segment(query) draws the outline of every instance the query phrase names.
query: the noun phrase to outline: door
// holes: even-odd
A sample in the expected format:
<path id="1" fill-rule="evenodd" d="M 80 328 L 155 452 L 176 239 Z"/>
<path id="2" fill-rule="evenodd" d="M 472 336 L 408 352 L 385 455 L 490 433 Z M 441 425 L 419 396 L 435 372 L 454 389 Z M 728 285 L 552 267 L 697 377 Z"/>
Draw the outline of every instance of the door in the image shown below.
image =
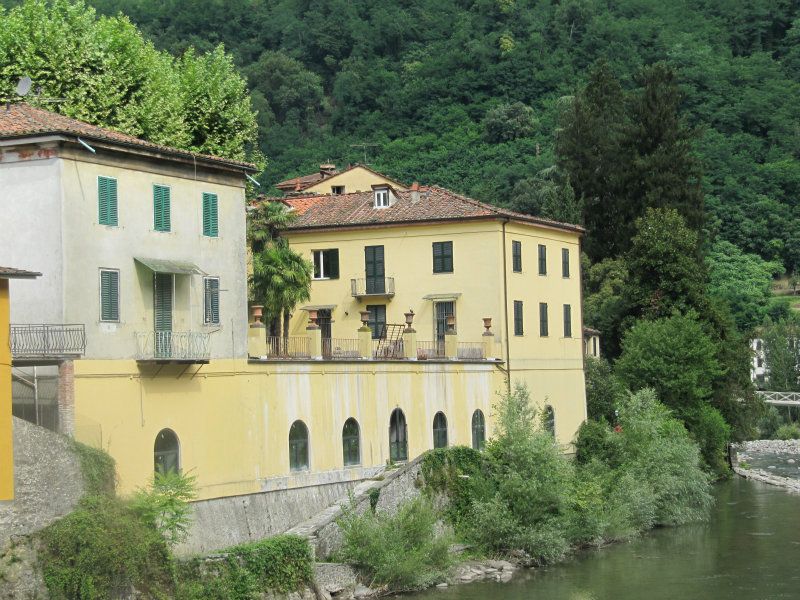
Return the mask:
<path id="1" fill-rule="evenodd" d="M 365 247 L 366 294 L 384 294 L 385 292 L 384 246 L 369 246 Z"/>
<path id="2" fill-rule="evenodd" d="M 438 346 L 437 350 L 440 355 L 444 355 L 444 346 L 445 334 L 447 330 L 447 317 L 455 314 L 454 303 L 453 301 L 435 302 L 435 338 Z"/>
<path id="3" fill-rule="evenodd" d="M 172 317 L 174 276 L 172 274 L 154 273 L 154 348 L 156 357 L 169 358 L 172 354 Z"/>
<path id="4" fill-rule="evenodd" d="M 332 327 L 332 311 L 329 309 L 318 309 L 318 324 L 321 330 L 323 357 L 330 358 L 332 351 L 331 347 Z"/>

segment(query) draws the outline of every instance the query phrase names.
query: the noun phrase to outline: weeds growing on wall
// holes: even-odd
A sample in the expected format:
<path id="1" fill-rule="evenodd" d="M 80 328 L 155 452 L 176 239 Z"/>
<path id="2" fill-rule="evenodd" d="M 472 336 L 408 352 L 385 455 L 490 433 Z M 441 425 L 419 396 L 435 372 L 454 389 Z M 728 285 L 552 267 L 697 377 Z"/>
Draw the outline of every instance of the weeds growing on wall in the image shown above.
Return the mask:
<path id="1" fill-rule="evenodd" d="M 153 479 L 147 488 L 138 490 L 133 499 L 133 506 L 135 510 L 161 533 L 167 543 L 172 546 L 185 540 L 189 532 L 191 509 L 189 502 L 196 498 L 196 477 L 172 471 L 164 473 L 155 471 Z"/>
<path id="2" fill-rule="evenodd" d="M 114 459 L 105 451 L 81 443 L 70 439 L 72 451 L 78 456 L 84 481 L 86 495 L 104 495 L 113 496 L 116 488 L 116 471 Z"/>

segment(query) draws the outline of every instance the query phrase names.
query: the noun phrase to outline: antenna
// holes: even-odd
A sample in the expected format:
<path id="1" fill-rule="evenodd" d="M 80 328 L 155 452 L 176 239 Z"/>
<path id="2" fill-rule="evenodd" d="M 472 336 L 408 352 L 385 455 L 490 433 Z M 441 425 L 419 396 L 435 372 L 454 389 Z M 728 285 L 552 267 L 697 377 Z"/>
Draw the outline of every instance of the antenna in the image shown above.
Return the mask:
<path id="1" fill-rule="evenodd" d="M 364 153 L 364 160 L 363 165 L 369 165 L 367 158 L 367 148 L 372 147 L 377 147 L 381 144 L 373 143 L 357 143 L 349 145 L 354 148 L 362 148 Z"/>
<path id="2" fill-rule="evenodd" d="M 16 91 L 17 95 L 24 97 L 29 93 L 32 86 L 32 81 L 30 77 L 24 75 L 18 82 L 16 87 Z"/>

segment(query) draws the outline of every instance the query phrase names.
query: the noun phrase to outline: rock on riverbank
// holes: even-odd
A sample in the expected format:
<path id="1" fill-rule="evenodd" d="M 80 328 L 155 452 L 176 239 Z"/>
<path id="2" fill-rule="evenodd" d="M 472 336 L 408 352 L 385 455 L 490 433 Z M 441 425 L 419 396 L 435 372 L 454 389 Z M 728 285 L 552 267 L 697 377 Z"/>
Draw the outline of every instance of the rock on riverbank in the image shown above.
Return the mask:
<path id="1" fill-rule="evenodd" d="M 797 476 L 788 477 L 776 473 L 778 465 L 769 465 L 765 468 L 761 467 L 754 467 L 750 463 L 754 461 L 763 462 L 763 458 L 769 456 L 774 457 L 775 460 L 767 462 L 783 463 L 787 466 L 800 466 L 800 440 L 755 440 L 732 445 L 731 450 L 731 461 L 734 472 L 743 477 L 772 485 L 781 486 L 792 492 L 800 493 L 800 467 L 797 471 Z"/>

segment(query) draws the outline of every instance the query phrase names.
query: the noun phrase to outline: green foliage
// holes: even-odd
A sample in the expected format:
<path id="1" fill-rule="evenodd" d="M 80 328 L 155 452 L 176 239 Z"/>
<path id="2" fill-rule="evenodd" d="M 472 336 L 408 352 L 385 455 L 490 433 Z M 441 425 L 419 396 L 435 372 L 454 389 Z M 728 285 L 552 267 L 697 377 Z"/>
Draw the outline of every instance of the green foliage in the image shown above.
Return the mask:
<path id="1" fill-rule="evenodd" d="M 274 321 L 283 313 L 284 335 L 288 335 L 289 314 L 293 311 L 297 304 L 308 300 L 310 296 L 313 265 L 301 255 L 292 249 L 283 240 L 279 239 L 264 247 L 260 253 L 254 254 L 252 259 L 253 273 L 251 277 L 252 294 L 255 301 L 264 305 L 266 317 Z M 277 331 L 273 331 L 272 335 L 280 336 L 279 326 Z"/>
<path id="2" fill-rule="evenodd" d="M 103 495 L 85 496 L 75 511 L 40 532 L 42 547 L 40 558 L 45 582 L 52 599 L 104 600 L 129 591 L 132 587 L 152 597 L 170 597 L 173 581 L 173 562 L 162 536 L 126 502 Z"/>
<path id="3" fill-rule="evenodd" d="M 598 460 L 614 469 L 619 466 L 618 459 L 620 454 L 619 443 L 621 437 L 611 430 L 607 422 L 589 419 L 579 428 L 575 443 L 576 461 L 580 464 L 589 464 L 594 460 Z"/>
<path id="4" fill-rule="evenodd" d="M 603 351 L 607 356 L 616 357 L 620 354 L 620 341 L 627 325 L 632 308 L 627 288 L 630 274 L 624 258 L 609 259 L 584 267 L 584 321 L 601 332 Z M 584 263 L 588 263 L 588 257 L 583 256 Z"/>
<path id="5" fill-rule="evenodd" d="M 146 520 L 151 523 L 161 533 L 168 545 L 173 546 L 185 540 L 188 535 L 191 518 L 191 508 L 188 503 L 196 497 L 196 477 L 176 472 L 171 470 L 166 473 L 155 472 L 152 480 L 146 489 L 139 489 L 134 496 L 132 504 L 134 509 Z"/>
<path id="6" fill-rule="evenodd" d="M 391 516 L 387 513 L 366 511 L 359 515 L 354 508 L 346 512 L 338 522 L 343 534 L 343 544 L 341 558 L 359 567 L 371 579 L 373 584 L 387 585 L 391 589 L 397 591 L 423 588 L 443 580 L 451 561 L 448 536 L 437 536 L 435 529 L 437 514 L 429 500 L 422 497 L 403 503 L 395 516 Z"/>
<path id="7" fill-rule="evenodd" d="M 775 434 L 777 439 L 784 440 L 793 440 L 800 439 L 800 428 L 795 424 L 784 424 L 778 428 Z"/>
<path id="8" fill-rule="evenodd" d="M 702 455 L 706 463 L 715 473 L 726 473 L 728 470 L 726 454 L 727 446 L 731 439 L 731 428 L 726 421 L 720 411 L 707 404 L 701 404 L 685 416 L 685 422 L 693 437 L 700 447 Z"/>
<path id="9" fill-rule="evenodd" d="M 176 598 L 180 600 L 257 600 L 268 590 L 286 593 L 296 590 L 313 579 L 313 558 L 311 549 L 306 540 L 293 535 L 280 535 L 257 542 L 231 547 L 221 552 L 221 559 L 214 561 L 205 561 L 199 558 L 180 564 L 177 573 L 177 589 Z"/>
<path id="10" fill-rule="evenodd" d="M 116 488 L 116 467 L 114 459 L 106 452 L 100 449 L 94 448 L 70 439 L 71 450 L 78 456 L 84 481 L 86 495 L 102 495 L 113 496 Z"/>
<path id="11" fill-rule="evenodd" d="M 711 397 L 713 381 L 720 371 L 716 358 L 717 348 L 695 316 L 676 315 L 652 321 L 638 321 L 624 336 L 622 354 L 616 364 L 616 374 L 627 387 L 634 390 L 652 387 L 665 404 L 676 411 L 679 416 L 686 415 Z"/>
<path id="12" fill-rule="evenodd" d="M 508 104 L 502 104 L 491 109 L 487 112 L 483 122 L 486 137 L 489 142 L 495 143 L 506 142 L 520 138 L 530 137 L 536 132 L 537 121 L 534 111 L 531 107 L 519 102 Z"/>
<path id="13" fill-rule="evenodd" d="M 587 356 L 584 363 L 584 368 L 586 384 L 586 395 L 587 411 L 589 419 L 598 420 L 603 419 L 613 424 L 616 420 L 616 406 L 618 401 L 626 392 L 624 385 L 613 372 L 610 364 L 605 358 L 599 357 Z"/>
<path id="14" fill-rule="evenodd" d="M 775 406 L 770 406 L 759 421 L 758 425 L 759 439 L 775 439 L 777 432 L 782 425 L 786 424 L 786 421 Z"/>

